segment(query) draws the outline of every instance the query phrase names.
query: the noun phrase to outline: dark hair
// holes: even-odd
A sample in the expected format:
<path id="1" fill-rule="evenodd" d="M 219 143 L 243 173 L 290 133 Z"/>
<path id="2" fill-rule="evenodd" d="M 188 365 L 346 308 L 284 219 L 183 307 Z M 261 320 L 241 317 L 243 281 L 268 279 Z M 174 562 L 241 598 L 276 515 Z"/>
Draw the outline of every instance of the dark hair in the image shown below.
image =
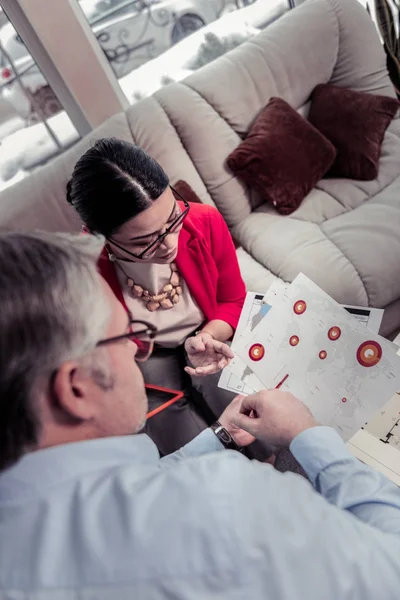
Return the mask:
<path id="1" fill-rule="evenodd" d="M 90 231 L 109 237 L 118 230 L 120 226 L 146 209 L 163 193 L 169 184 L 169 179 L 160 165 L 142 149 L 130 143 L 113 138 L 105 138 L 97 141 L 76 163 L 72 176 L 67 185 L 67 200 L 76 210 L 84 223 Z"/>

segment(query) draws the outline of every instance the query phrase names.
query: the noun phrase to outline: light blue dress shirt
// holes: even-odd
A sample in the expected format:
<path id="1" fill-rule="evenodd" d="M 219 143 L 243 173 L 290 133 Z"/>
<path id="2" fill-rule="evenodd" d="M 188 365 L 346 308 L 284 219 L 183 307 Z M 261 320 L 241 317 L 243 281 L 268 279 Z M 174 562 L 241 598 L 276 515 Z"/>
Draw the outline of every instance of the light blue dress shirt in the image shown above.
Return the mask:
<path id="1" fill-rule="evenodd" d="M 400 488 L 352 457 L 334 430 L 318 426 L 301 433 L 291 444 L 292 451 L 310 477 L 312 483 L 293 473 L 281 474 L 269 465 L 248 460 L 239 453 L 224 450 L 212 432 L 208 429 L 177 453 L 160 460 L 155 446 L 146 435 L 93 440 L 56 447 L 29 454 L 0 476 L 0 600 L 282 600 L 400 600 Z"/>

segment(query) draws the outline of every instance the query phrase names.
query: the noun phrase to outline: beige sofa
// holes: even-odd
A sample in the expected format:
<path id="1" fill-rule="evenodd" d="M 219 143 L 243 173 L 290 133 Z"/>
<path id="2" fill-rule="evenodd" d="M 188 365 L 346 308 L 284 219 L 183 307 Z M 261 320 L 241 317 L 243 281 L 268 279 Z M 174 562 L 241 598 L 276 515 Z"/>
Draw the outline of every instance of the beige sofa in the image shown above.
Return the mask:
<path id="1" fill-rule="evenodd" d="M 64 155 L 0 195 L 0 226 L 19 229 L 78 230 L 79 223 L 64 198 L 64 188 L 76 158 L 97 138 L 111 135 L 140 144 L 162 164 L 173 181 L 185 179 L 205 203 L 213 204 L 221 211 L 237 241 L 241 244 L 238 255 L 243 275 L 249 289 L 264 291 L 276 277 L 290 282 L 301 270 L 340 302 L 386 308 L 383 329 L 385 335 L 393 334 L 400 326 L 400 118 L 393 120 L 385 136 L 378 179 L 370 182 L 343 180 L 323 180 L 309 195 L 298 210 L 289 217 L 281 216 L 232 176 L 225 166 L 225 159 L 245 135 L 257 115 L 272 96 L 281 96 L 305 115 L 310 94 L 317 83 L 328 82 L 365 92 L 395 96 L 386 70 L 385 56 L 375 29 L 366 12 L 356 0 L 308 0 L 246 43 L 180 82 L 172 84 L 133 106 L 124 114 L 115 115 Z"/>

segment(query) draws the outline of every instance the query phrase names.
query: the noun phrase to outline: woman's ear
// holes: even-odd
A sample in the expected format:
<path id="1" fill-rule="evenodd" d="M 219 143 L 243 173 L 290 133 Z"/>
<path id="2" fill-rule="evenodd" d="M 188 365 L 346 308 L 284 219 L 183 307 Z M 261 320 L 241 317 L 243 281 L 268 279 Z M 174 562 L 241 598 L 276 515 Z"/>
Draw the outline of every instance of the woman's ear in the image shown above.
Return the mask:
<path id="1" fill-rule="evenodd" d="M 87 421 L 95 417 L 97 397 L 99 390 L 92 378 L 88 369 L 84 369 L 75 361 L 69 361 L 62 364 L 55 376 L 53 382 L 53 387 L 55 398 L 59 408 L 71 418 L 83 421 Z"/>

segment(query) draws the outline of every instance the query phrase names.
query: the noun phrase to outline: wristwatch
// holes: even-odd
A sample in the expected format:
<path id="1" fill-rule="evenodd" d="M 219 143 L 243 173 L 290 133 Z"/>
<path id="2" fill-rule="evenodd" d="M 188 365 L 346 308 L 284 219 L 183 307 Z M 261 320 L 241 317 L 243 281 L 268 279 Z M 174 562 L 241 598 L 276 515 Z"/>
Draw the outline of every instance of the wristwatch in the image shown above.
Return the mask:
<path id="1" fill-rule="evenodd" d="M 219 421 L 217 421 L 210 426 L 212 430 L 224 447 L 225 449 L 229 449 L 239 451 L 237 452 L 242 452 L 242 448 L 236 444 L 229 432 L 223 427 Z"/>

